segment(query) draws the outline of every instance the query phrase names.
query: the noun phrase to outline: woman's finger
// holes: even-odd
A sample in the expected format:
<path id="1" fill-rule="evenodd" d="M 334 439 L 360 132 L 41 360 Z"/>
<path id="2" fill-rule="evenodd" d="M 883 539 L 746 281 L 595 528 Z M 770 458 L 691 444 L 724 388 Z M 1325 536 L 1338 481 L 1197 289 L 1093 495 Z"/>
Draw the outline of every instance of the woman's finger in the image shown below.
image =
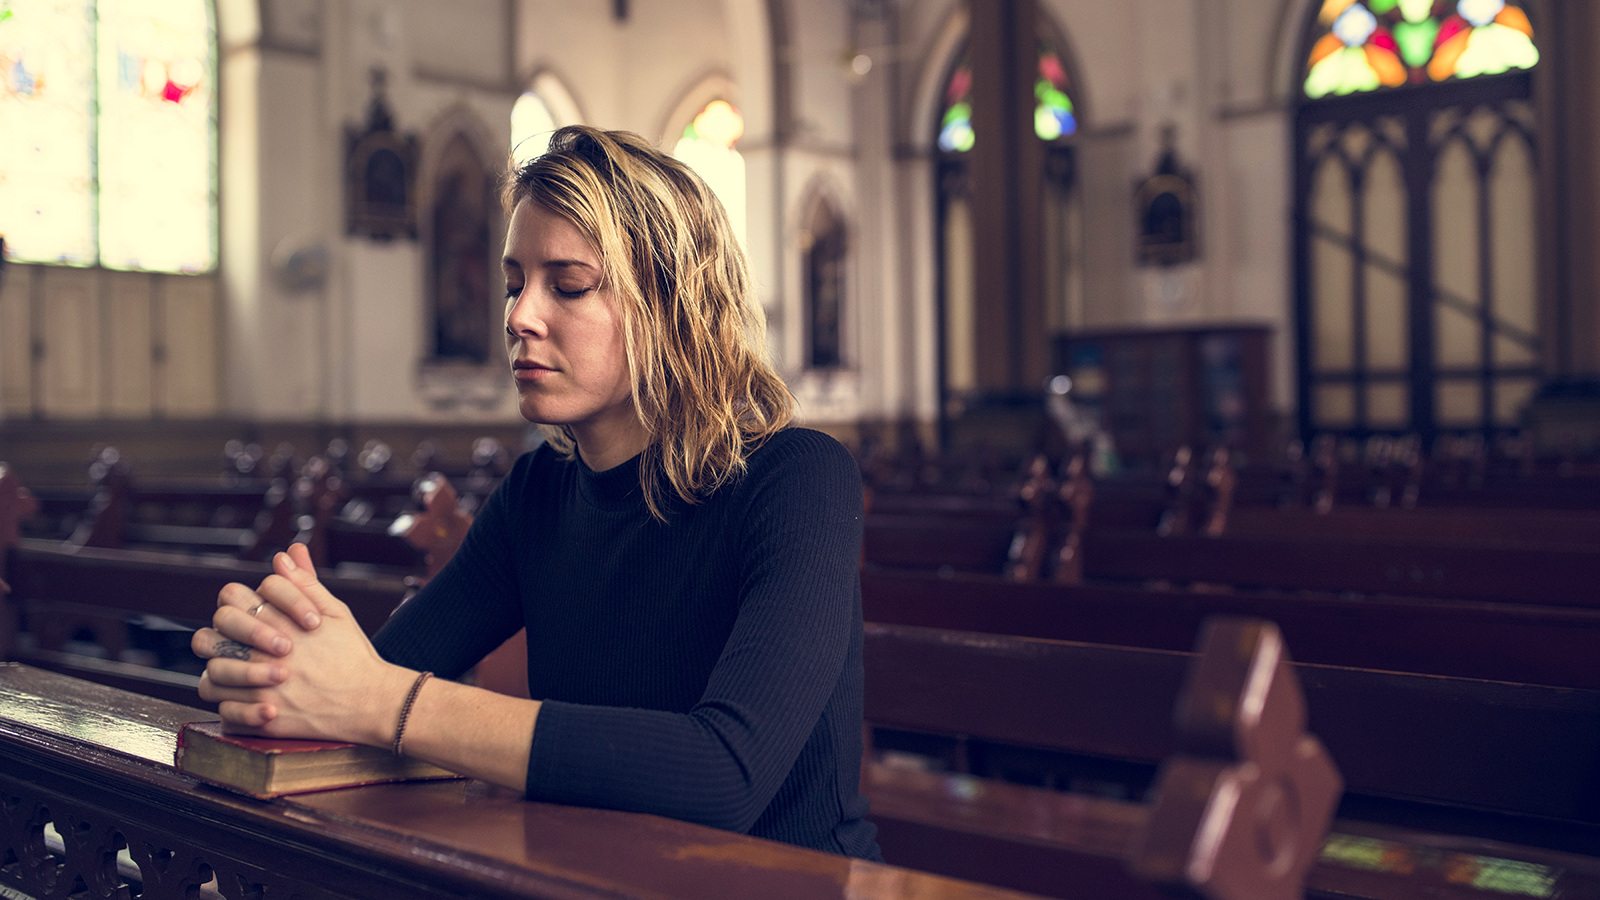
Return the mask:
<path id="1" fill-rule="evenodd" d="M 280 657 L 288 654 L 293 649 L 293 642 L 289 636 L 265 620 L 264 609 L 254 614 L 243 608 L 230 604 L 224 604 L 213 614 L 213 627 L 222 637 Z M 293 628 L 293 624 L 286 621 L 282 623 L 285 628 Z"/>
<path id="2" fill-rule="evenodd" d="M 272 704 L 257 702 L 223 701 L 219 704 L 218 711 L 224 723 L 231 728 L 242 726 L 246 728 L 262 728 L 276 718 L 276 709 Z"/>
<path id="3" fill-rule="evenodd" d="M 281 684 L 288 679 L 288 669 L 284 664 L 274 661 L 253 662 L 224 654 L 211 659 L 206 666 L 207 679 L 216 687 L 237 688 L 271 687 Z"/>
<path id="4" fill-rule="evenodd" d="M 234 639 L 214 628 L 205 627 L 195 631 L 191 637 L 191 650 L 203 660 L 226 658 L 244 661 L 250 661 L 265 656 L 264 654 L 251 655 L 254 649 L 248 644 Z"/>
<path id="5" fill-rule="evenodd" d="M 277 565 L 275 560 L 275 572 L 264 579 L 255 591 L 268 605 L 262 616 L 270 609 L 273 618 L 280 617 L 285 624 L 293 624 L 297 631 L 314 631 L 314 625 L 308 626 L 308 622 L 319 626 L 325 611 L 319 607 L 321 603 L 303 581 L 320 588 L 315 579 L 295 578 L 295 570 Z M 284 554 L 279 554 L 277 560 L 287 559 Z M 324 588 L 322 594 L 327 595 Z"/>
<path id="6" fill-rule="evenodd" d="M 212 651 L 217 641 L 225 639 L 212 627 L 202 627 L 193 632 L 191 636 L 191 651 L 198 657 L 204 660 L 209 660 L 215 655 Z"/>
<path id="7" fill-rule="evenodd" d="M 305 604 L 296 608 L 290 615 L 307 630 L 315 628 L 323 615 L 332 614 L 338 615 L 346 612 L 346 607 L 320 581 L 308 549 L 303 543 L 291 544 L 287 552 L 274 555 L 273 564 L 275 573 L 294 584 L 305 598 Z"/>

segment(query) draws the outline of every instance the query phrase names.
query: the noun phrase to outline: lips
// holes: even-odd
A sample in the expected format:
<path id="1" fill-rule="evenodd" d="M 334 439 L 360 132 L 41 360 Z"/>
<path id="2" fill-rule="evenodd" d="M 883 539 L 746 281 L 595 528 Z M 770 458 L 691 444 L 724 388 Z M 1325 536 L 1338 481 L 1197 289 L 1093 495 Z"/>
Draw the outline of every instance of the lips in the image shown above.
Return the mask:
<path id="1" fill-rule="evenodd" d="M 513 378 L 520 382 L 525 381 L 535 381 L 554 373 L 556 369 L 548 365 L 535 361 L 518 359 L 511 362 Z"/>

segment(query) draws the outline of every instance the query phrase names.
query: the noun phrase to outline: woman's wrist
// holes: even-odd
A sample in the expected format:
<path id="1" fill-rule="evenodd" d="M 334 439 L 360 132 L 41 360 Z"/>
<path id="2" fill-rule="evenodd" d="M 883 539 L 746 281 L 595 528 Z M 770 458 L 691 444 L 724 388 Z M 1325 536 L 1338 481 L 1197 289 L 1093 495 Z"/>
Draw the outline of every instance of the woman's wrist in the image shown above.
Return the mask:
<path id="1" fill-rule="evenodd" d="M 426 682 L 432 677 L 433 673 L 429 671 L 422 671 L 412 683 L 398 717 L 394 738 L 392 744 L 392 752 L 397 757 L 404 757 L 404 741 L 406 727 L 418 695 Z"/>
<path id="2" fill-rule="evenodd" d="M 378 747 L 393 748 L 399 727 L 401 714 L 418 678 L 422 673 L 396 665 L 385 664 L 373 697 L 375 701 L 368 708 L 371 712 L 363 718 L 362 739 L 358 742 Z"/>

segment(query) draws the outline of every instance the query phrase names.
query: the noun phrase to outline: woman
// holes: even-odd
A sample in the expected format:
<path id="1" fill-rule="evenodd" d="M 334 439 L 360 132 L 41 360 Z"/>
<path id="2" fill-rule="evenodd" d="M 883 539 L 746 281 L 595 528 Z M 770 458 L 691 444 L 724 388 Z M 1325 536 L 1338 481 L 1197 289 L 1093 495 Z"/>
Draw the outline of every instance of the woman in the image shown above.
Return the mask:
<path id="1" fill-rule="evenodd" d="M 552 441 L 521 459 L 483 508 L 454 559 L 368 643 L 342 605 L 317 583 L 304 547 L 292 547 L 255 592 L 235 583 L 221 593 L 213 628 L 196 632 L 194 650 L 209 660 L 200 691 L 232 728 L 270 735 L 352 740 L 381 746 L 524 792 L 529 799 L 656 813 L 847 855 L 879 858 L 858 783 L 862 746 L 862 629 L 857 563 L 861 536 L 861 483 L 851 456 L 824 434 L 788 426 L 793 398 L 762 357 L 763 339 L 743 257 L 720 205 L 699 177 L 632 134 L 573 127 L 556 132 L 548 152 L 516 172 L 508 185 L 506 344 L 523 416 L 550 429 Z M 521 627 L 527 627 L 531 702 L 451 682 Z"/>

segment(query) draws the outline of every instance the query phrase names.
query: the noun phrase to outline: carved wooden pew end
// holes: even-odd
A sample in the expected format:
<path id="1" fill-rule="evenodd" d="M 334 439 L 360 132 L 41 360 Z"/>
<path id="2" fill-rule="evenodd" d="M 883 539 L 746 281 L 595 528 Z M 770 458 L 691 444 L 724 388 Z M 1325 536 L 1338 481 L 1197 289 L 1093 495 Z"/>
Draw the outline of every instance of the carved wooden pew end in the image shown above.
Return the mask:
<path id="1" fill-rule="evenodd" d="M 1216 900 L 1290 900 L 1298 897 L 1332 820 L 1343 782 L 1320 741 L 1306 732 L 1305 700 L 1276 625 L 1256 618 L 1215 617 L 1206 621 L 1196 654 L 1187 660 L 1104 645 L 1042 641 L 992 634 L 876 624 L 867 625 L 868 720 L 886 727 L 1114 758 L 1165 753 L 1148 804 L 874 762 L 864 767 L 864 784 L 887 858 L 898 863 L 1056 897 L 1101 896 L 1152 897 L 1156 888 Z M 1174 728 L 1163 727 L 1160 710 L 1176 696 Z M 1032 681 L 1034 690 L 1008 691 L 1005 686 Z"/>
<path id="2" fill-rule="evenodd" d="M 1228 618 L 1209 620 L 1201 638 L 1199 653 L 1178 702 L 1176 719 L 1179 753 L 1165 761 L 1157 777 L 1154 800 L 1132 850 L 1130 866 L 1137 875 L 1156 882 L 1182 884 L 1213 900 L 1296 900 L 1325 835 L 1342 789 L 1341 777 L 1320 741 L 1306 732 L 1305 701 L 1277 627 L 1264 621 Z"/>

